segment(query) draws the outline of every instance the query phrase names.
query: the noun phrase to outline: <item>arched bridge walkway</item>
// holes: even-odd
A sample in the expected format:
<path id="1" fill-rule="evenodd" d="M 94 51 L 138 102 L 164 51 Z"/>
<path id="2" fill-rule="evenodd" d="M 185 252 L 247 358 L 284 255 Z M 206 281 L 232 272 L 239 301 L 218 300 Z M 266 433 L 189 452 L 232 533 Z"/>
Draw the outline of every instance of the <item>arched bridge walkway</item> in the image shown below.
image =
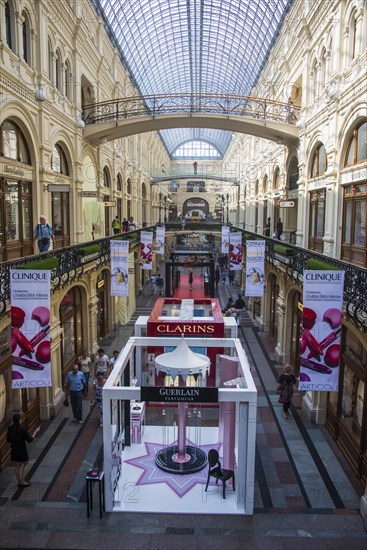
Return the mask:
<path id="1" fill-rule="evenodd" d="M 168 95 L 140 96 L 113 100 L 86 106 L 83 112 L 83 119 L 86 125 L 84 132 L 85 137 L 96 139 L 104 139 L 108 141 L 134 134 L 182 127 L 195 128 L 208 128 L 219 129 L 253 135 L 288 145 L 298 141 L 298 130 L 296 126 L 298 115 L 297 109 L 285 103 L 267 99 L 244 96 L 205 94 L 172 94 Z"/>

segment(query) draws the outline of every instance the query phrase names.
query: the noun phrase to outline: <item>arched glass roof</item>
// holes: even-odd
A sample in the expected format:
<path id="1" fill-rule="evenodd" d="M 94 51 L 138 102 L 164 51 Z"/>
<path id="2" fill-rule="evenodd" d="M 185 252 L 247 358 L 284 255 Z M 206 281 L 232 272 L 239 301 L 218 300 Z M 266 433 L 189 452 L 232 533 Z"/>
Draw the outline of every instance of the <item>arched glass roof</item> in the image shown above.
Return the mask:
<path id="1" fill-rule="evenodd" d="M 94 0 L 96 7 L 104 17 L 113 41 L 118 45 L 124 62 L 142 95 L 178 93 L 216 93 L 248 95 L 253 87 L 293 0 Z M 177 130 L 168 130 L 161 134 L 170 154 L 173 150 L 167 135 L 177 133 Z M 177 139 L 172 137 L 171 142 L 177 143 Z"/>

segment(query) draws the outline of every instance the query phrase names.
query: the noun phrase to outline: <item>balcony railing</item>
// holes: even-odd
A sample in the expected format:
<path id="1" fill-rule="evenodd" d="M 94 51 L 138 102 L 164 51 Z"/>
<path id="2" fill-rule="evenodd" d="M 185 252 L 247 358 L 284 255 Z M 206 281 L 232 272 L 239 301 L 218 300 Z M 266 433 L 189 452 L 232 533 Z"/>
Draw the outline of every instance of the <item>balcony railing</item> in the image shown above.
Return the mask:
<path id="1" fill-rule="evenodd" d="M 275 268 L 286 272 L 287 276 L 302 287 L 303 283 L 303 270 L 308 269 L 323 269 L 327 267 L 331 269 L 340 269 L 345 271 L 344 299 L 345 313 L 346 317 L 354 322 L 361 329 L 367 332 L 367 269 L 362 268 L 298 246 L 267 237 L 239 228 L 232 226 L 233 230 L 243 233 L 243 241 L 259 239 L 266 241 L 266 260 Z M 132 247 L 140 242 L 140 229 L 117 236 L 108 237 L 16 260 L 0 263 L 0 317 L 5 314 L 10 296 L 10 280 L 9 273 L 10 269 L 26 266 L 51 270 L 51 277 L 52 291 L 64 287 L 81 278 L 87 266 L 92 265 L 96 268 L 107 263 L 110 258 L 110 240 L 118 238 L 130 240 Z M 169 222 L 165 224 L 167 233 L 206 233 L 219 236 L 223 225 L 217 222 L 199 222 L 193 223 L 187 222 L 184 230 L 179 222 Z M 155 230 L 154 226 L 142 230 Z"/>

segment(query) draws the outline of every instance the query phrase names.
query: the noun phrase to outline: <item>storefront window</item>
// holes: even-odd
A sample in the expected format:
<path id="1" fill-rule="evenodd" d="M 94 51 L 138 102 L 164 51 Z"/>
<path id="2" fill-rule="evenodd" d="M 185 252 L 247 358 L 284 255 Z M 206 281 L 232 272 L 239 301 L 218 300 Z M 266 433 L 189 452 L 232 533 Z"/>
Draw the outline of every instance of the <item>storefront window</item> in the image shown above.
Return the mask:
<path id="1" fill-rule="evenodd" d="M 23 224 L 22 222 L 23 230 L 23 238 L 26 240 L 32 240 L 32 199 L 31 186 L 28 182 L 28 184 L 23 184 L 22 203 L 22 214 Z"/>
<path id="2" fill-rule="evenodd" d="M 359 441 L 362 427 L 362 419 L 364 399 L 364 389 L 365 385 L 363 381 L 359 379 L 358 374 L 346 364 L 344 368 L 343 394 L 342 397 L 342 416 L 346 425 L 347 425 L 354 437 Z"/>
<path id="3" fill-rule="evenodd" d="M 60 319 L 63 330 L 62 347 L 62 375 L 64 376 L 69 367 L 82 352 L 82 320 L 81 297 L 81 293 L 79 288 L 73 288 L 64 297 L 60 305 Z"/>
<path id="4" fill-rule="evenodd" d="M 19 211 L 18 184 L 19 183 L 15 183 L 7 182 L 6 186 L 5 201 L 6 216 L 7 226 L 7 241 L 19 240 L 20 236 Z"/>
<path id="5" fill-rule="evenodd" d="M 323 252 L 324 223 L 325 217 L 325 189 L 320 191 L 310 193 L 310 214 L 309 237 L 309 248 L 316 251 Z"/>
<path id="6" fill-rule="evenodd" d="M 367 247 L 366 236 L 367 214 L 367 184 L 362 184 L 346 186 L 344 189 L 344 194 L 342 244 L 342 259 L 363 266 L 367 266 Z"/>

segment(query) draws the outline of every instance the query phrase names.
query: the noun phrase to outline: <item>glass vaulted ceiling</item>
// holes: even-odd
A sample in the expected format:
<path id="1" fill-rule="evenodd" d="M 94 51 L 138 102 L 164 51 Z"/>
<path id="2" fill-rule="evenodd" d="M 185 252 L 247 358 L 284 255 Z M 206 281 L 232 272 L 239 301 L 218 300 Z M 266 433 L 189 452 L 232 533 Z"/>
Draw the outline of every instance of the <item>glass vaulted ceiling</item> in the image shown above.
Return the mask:
<path id="1" fill-rule="evenodd" d="M 119 47 L 123 60 L 142 95 L 181 93 L 215 93 L 249 95 L 293 0 L 93 0 L 104 17 L 112 37 Z M 191 129 L 161 131 L 161 136 L 170 155 L 179 145 L 192 139 L 205 141 L 213 144 L 223 155 L 231 139 L 231 133 L 219 130 Z"/>

